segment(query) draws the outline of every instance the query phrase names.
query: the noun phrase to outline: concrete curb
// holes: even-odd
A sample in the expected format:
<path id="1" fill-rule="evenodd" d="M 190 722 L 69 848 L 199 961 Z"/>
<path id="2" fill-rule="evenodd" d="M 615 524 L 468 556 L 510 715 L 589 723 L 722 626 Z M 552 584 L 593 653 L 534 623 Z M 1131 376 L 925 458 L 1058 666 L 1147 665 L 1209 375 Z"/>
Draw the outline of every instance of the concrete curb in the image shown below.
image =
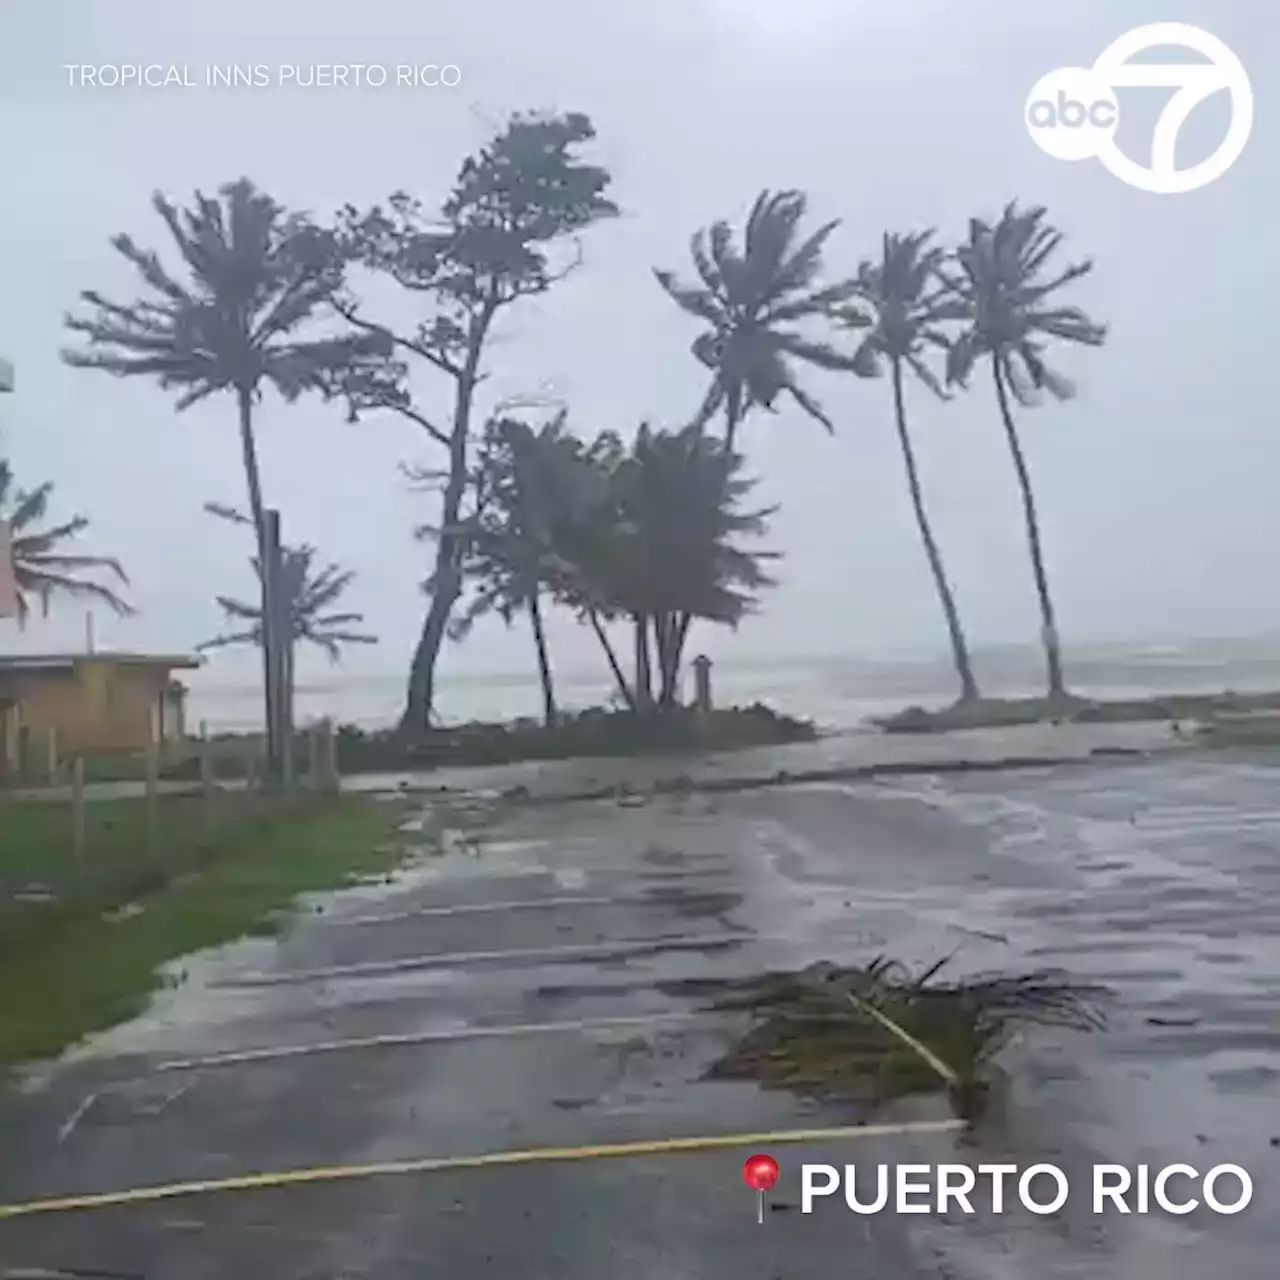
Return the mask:
<path id="1" fill-rule="evenodd" d="M 818 782 L 852 782 L 899 776 L 998 772 L 1094 765 L 1113 759 L 1134 763 L 1157 760 L 1192 750 L 1188 745 L 1175 744 L 1159 748 L 1099 746 L 1082 755 L 1012 755 L 989 758 L 896 761 L 792 771 L 783 769 L 767 775 L 758 774 L 699 778 L 685 773 L 635 785 L 624 781 L 574 789 L 539 791 L 518 785 L 499 792 L 485 789 L 448 786 L 393 788 L 368 794 L 447 801 L 480 797 L 490 802 L 534 806 L 603 800 L 644 799 L 670 795 L 730 793 Z"/>

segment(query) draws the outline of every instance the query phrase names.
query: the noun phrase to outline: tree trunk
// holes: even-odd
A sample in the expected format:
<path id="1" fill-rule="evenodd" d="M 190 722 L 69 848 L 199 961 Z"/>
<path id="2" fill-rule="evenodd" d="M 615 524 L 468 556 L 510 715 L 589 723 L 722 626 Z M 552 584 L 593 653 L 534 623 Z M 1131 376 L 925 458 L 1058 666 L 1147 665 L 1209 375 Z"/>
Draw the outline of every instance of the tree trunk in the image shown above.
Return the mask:
<path id="1" fill-rule="evenodd" d="M 904 462 L 911 501 L 939 600 L 943 608 L 950 639 L 954 662 L 961 686 L 962 700 L 974 700 L 980 696 L 958 610 L 926 509 L 912 443 L 906 422 L 902 367 L 901 361 L 895 358 L 892 362 L 892 385 L 896 428 Z"/>
<path id="2" fill-rule="evenodd" d="M 1044 563 L 1037 513 L 1030 476 L 1017 433 L 998 357 L 993 354 L 991 368 L 1004 428 L 1020 487 L 1029 548 L 1042 622 L 1042 641 L 1045 651 L 1049 696 L 1056 699 L 1066 695 L 1059 636 Z"/>
<path id="3" fill-rule="evenodd" d="M 727 457 L 734 452 L 737 432 L 743 418 L 742 407 L 742 393 L 741 388 L 734 388 L 727 394 L 725 404 L 726 426 L 725 424 L 724 452 Z"/>
<path id="4" fill-rule="evenodd" d="M 609 666 L 625 702 L 633 712 L 636 708 L 636 699 L 627 683 L 616 654 L 611 644 L 597 612 L 593 609 L 588 609 L 587 615 L 591 625 L 604 651 Z"/>
<path id="5" fill-rule="evenodd" d="M 691 619 L 689 614 L 669 614 L 661 619 L 655 619 L 655 630 L 657 635 L 660 673 L 660 705 L 667 708 L 677 706 L 679 687 L 679 677 L 685 640 Z"/>
<path id="6" fill-rule="evenodd" d="M 465 362 L 458 374 L 449 452 L 449 463 L 429 608 L 413 658 L 406 693 L 406 706 L 400 722 L 400 733 L 412 734 L 429 730 L 434 706 L 434 674 L 451 613 L 462 591 L 462 577 L 457 526 L 468 477 L 468 440 L 472 407 L 484 341 L 497 306 L 490 301 L 472 319 Z"/>
<path id="7" fill-rule="evenodd" d="M 535 590 L 530 596 L 528 602 L 528 612 L 534 639 L 543 700 L 544 726 L 549 729 L 554 728 L 558 720 L 552 675 L 538 592 Z"/>
<path id="8" fill-rule="evenodd" d="M 637 709 L 643 712 L 651 709 L 653 704 L 651 660 L 648 631 L 648 615 L 641 613 L 634 615 L 635 660 L 635 698 Z"/>
<path id="9" fill-rule="evenodd" d="M 664 663 L 662 668 L 663 690 L 663 701 L 666 706 L 668 697 L 673 701 L 679 678 L 680 667 L 688 633 L 694 616 L 683 611 L 671 616 L 671 636 L 669 646 L 672 664 L 669 673 Z M 734 452 L 737 431 L 744 416 L 742 410 L 743 396 L 740 388 L 733 388 L 727 394 L 725 400 L 725 433 L 722 452 L 727 460 Z M 699 430 L 707 402 L 699 412 Z"/>
<path id="10" fill-rule="evenodd" d="M 263 641 L 261 648 L 263 675 L 264 722 L 267 761 L 275 761 L 278 757 L 279 744 L 275 742 L 277 719 L 273 705 L 274 670 L 271 645 L 268 640 L 272 616 L 272 602 L 269 597 L 270 567 L 267 560 L 266 512 L 253 428 L 253 409 L 252 388 L 238 387 L 236 391 L 240 443 L 259 568 L 261 617 L 263 621 Z"/>

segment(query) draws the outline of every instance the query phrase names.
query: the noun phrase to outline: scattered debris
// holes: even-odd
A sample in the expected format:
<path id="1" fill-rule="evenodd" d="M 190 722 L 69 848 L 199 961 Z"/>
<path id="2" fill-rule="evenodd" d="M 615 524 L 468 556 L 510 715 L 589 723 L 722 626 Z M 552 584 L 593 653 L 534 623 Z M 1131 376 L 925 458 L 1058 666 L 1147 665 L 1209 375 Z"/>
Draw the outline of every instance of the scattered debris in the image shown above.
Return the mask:
<path id="1" fill-rule="evenodd" d="M 978 1120 L 988 1105 L 993 1061 L 1022 1025 L 1038 1024 L 1084 1031 L 1103 1028 L 1105 1020 L 1098 1006 L 1107 989 L 1074 983 L 1049 971 L 1038 971 L 1016 976 L 975 977 L 949 984 L 935 980 L 951 956 L 917 975 L 883 955 L 862 968 L 839 968 L 825 961 L 795 973 L 776 973 L 729 984 L 729 993 L 712 1002 L 712 1009 L 747 1011 L 755 1016 L 755 1026 L 706 1073 L 710 1079 L 752 1079 L 767 1087 L 825 1101 L 850 1101 L 873 1105 L 911 1094 L 944 1092 L 960 1118 Z"/>

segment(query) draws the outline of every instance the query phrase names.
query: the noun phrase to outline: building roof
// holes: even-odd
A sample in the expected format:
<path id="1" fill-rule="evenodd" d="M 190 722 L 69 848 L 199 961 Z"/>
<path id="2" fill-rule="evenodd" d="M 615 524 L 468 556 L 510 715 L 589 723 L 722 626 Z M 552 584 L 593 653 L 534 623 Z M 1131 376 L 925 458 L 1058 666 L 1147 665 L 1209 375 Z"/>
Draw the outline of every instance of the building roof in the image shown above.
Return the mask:
<path id="1" fill-rule="evenodd" d="M 203 664 L 200 658 L 187 655 L 154 655 L 98 651 L 99 652 L 41 655 L 0 655 L 0 673 L 19 671 L 66 670 L 87 662 L 99 662 L 117 665 L 144 666 L 171 669 L 197 669 Z"/>

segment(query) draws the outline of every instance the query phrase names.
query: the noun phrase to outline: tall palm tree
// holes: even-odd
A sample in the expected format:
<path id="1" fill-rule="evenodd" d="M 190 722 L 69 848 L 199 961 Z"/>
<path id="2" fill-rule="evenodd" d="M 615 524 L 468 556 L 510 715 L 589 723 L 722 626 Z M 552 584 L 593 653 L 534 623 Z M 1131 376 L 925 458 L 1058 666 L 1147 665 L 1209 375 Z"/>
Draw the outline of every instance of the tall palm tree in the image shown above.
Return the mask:
<path id="1" fill-rule="evenodd" d="M 289 401 L 308 390 L 328 390 L 334 372 L 366 349 L 387 347 L 378 338 L 300 338 L 302 329 L 325 315 L 343 280 L 343 266 L 328 237 L 300 215 L 289 213 L 246 178 L 222 187 L 217 198 L 196 192 L 192 209 L 180 209 L 158 192 L 151 203 L 172 237 L 188 278 L 184 282 L 170 272 L 155 251 L 140 247 L 126 233 L 112 237 L 112 246 L 136 269 L 147 289 L 143 298 L 133 303 L 117 303 L 92 290 L 80 295 L 92 310 L 88 317 L 67 316 L 65 326 L 88 340 L 85 349 L 64 351 L 64 360 L 74 367 L 96 369 L 121 377 L 142 376 L 156 379 L 163 389 L 178 391 L 177 409 L 184 410 L 219 392 L 235 397 L 242 460 L 252 518 L 261 549 L 265 508 L 253 424 L 254 411 L 268 383 Z"/>
<path id="2" fill-rule="evenodd" d="M 145 287 L 144 297 L 131 303 L 115 302 L 92 290 L 80 295 L 90 314 L 66 317 L 66 327 L 86 339 L 86 347 L 62 353 L 72 367 L 102 370 L 118 377 L 153 377 L 163 389 L 177 391 L 180 412 L 220 392 L 234 396 L 242 462 L 259 557 L 266 557 L 266 509 L 254 430 L 254 412 L 268 384 L 290 402 L 306 391 L 336 392 L 341 371 L 349 372 L 366 356 L 386 354 L 389 341 L 381 334 L 359 334 L 337 340 L 302 336 L 327 310 L 342 284 L 344 267 L 332 236 L 283 208 L 246 178 L 221 188 L 216 199 L 196 191 L 192 208 L 180 209 L 158 192 L 151 201 L 173 240 L 183 271 L 173 275 L 155 251 L 142 248 L 127 234 L 116 235 L 110 243 L 135 268 Z"/>
<path id="3" fill-rule="evenodd" d="M 17 590 L 17 613 L 20 626 L 31 615 L 31 595 L 40 598 L 42 611 L 47 613 L 50 599 L 57 596 L 100 602 L 122 617 L 135 611 L 112 587 L 79 575 L 83 572 L 104 573 L 126 586 L 129 581 L 120 563 L 114 558 L 65 552 L 57 548 L 89 528 L 88 518 L 78 515 L 50 528 L 40 529 L 36 527 L 45 517 L 55 485 L 48 481 L 28 491 L 15 489 L 10 463 L 0 459 L 0 522 L 9 526 L 13 574 Z"/>
<path id="4" fill-rule="evenodd" d="M 857 279 L 862 296 L 873 304 L 877 315 L 876 327 L 865 330 L 863 314 L 854 315 L 854 327 L 863 331 L 859 353 L 865 364 L 889 368 L 895 424 L 915 519 L 946 622 L 963 701 L 978 698 L 979 692 L 955 598 L 926 508 L 915 452 L 906 417 L 904 375 L 908 370 L 933 394 L 944 399 L 948 395 L 927 360 L 930 349 L 946 351 L 950 344 L 941 324 L 958 317 L 959 306 L 938 274 L 945 251 L 932 243 L 934 231 L 906 234 L 884 233 L 879 261 L 862 261 Z"/>
<path id="5" fill-rule="evenodd" d="M 1051 264 L 1065 237 L 1047 221 L 1045 207 L 1022 209 L 1012 202 L 995 222 L 971 219 L 967 240 L 955 250 L 947 279 L 952 296 L 963 308 L 965 328 L 947 354 L 947 383 L 964 386 L 979 359 L 988 362 L 1005 434 L 1019 484 L 1035 586 L 1040 608 L 1050 698 L 1066 696 L 1060 639 L 1043 556 L 1042 541 L 1031 478 L 1013 417 L 1011 400 L 1024 407 L 1033 404 L 1041 390 L 1062 401 L 1074 395 L 1074 386 L 1045 363 L 1045 347 L 1049 339 L 1096 348 L 1105 344 L 1108 330 L 1077 307 L 1059 304 L 1052 299 L 1062 288 L 1090 274 L 1094 263 L 1089 259 L 1058 268 Z"/>
<path id="6" fill-rule="evenodd" d="M 784 393 L 831 432 L 834 426 L 818 402 L 800 384 L 796 363 L 832 370 L 850 370 L 869 375 L 866 358 L 850 357 L 819 338 L 808 336 L 791 326 L 815 320 L 826 322 L 834 305 L 853 303 L 858 293 L 853 281 L 819 285 L 825 244 L 839 222 L 827 222 L 801 241 L 798 230 L 807 210 L 807 197 L 800 191 L 771 192 L 762 190 L 749 215 L 739 245 L 729 224 L 723 220 L 693 235 L 691 252 L 699 283 L 682 285 L 671 271 L 655 270 L 659 283 L 681 308 L 710 326 L 692 344 L 693 355 L 711 372 L 712 382 L 695 421 L 703 427 L 723 408 L 725 417 L 724 452 L 732 454 L 741 420 L 757 405 L 773 412 Z"/>

